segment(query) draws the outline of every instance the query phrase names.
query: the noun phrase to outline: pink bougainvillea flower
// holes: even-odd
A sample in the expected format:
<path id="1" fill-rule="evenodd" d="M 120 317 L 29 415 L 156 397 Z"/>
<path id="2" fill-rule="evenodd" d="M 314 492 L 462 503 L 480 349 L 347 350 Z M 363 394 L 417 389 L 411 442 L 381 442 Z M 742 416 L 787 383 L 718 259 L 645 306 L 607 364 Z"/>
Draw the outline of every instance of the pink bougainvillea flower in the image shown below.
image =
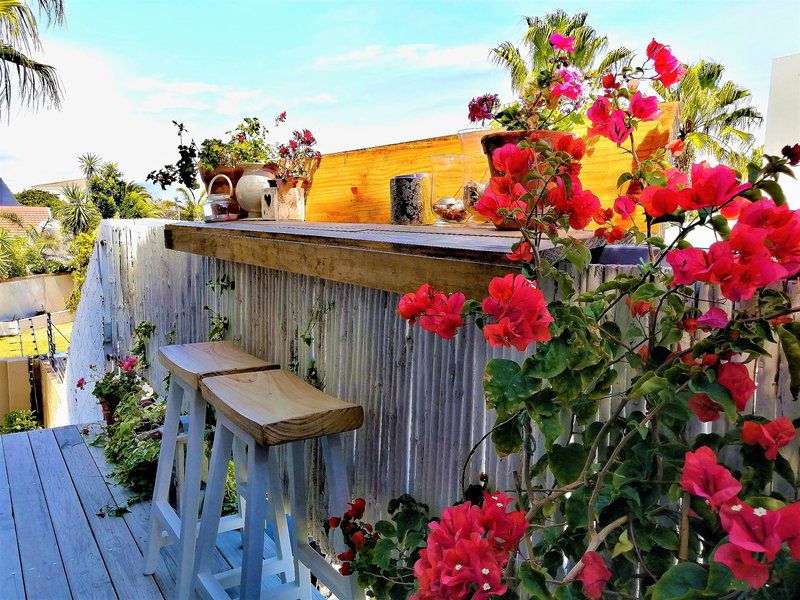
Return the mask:
<path id="1" fill-rule="evenodd" d="M 658 107 L 658 101 L 657 97 L 653 96 L 648 97 L 643 95 L 638 91 L 630 98 L 629 111 L 632 116 L 643 121 L 651 121 L 657 119 L 663 112 Z"/>
<path id="2" fill-rule="evenodd" d="M 694 452 L 687 452 L 684 466 L 682 472 L 680 482 L 684 490 L 696 496 L 706 499 L 712 507 L 718 507 L 737 497 L 742 488 L 741 484 L 735 479 L 728 469 L 717 463 L 716 455 L 708 446 L 702 446 Z"/>
<path id="3" fill-rule="evenodd" d="M 795 502 L 779 509 L 781 517 L 777 527 L 779 535 L 782 541 L 787 543 L 793 559 L 800 559 L 800 502 Z"/>
<path id="4" fill-rule="evenodd" d="M 588 92 L 588 87 L 585 82 L 585 77 L 582 72 L 573 67 L 564 67 L 556 71 L 555 83 L 551 89 L 551 93 L 554 98 L 565 97 L 570 100 L 574 101 Z"/>
<path id="5" fill-rule="evenodd" d="M 698 393 L 690 397 L 688 401 L 689 406 L 692 411 L 698 418 L 702 422 L 712 422 L 718 420 L 723 409 L 721 405 L 714 401 L 707 395 L 702 393 Z"/>
<path id="6" fill-rule="evenodd" d="M 123 360 L 117 362 L 119 366 L 124 372 L 129 373 L 135 368 L 138 363 L 138 357 L 129 357 Z"/>
<path id="7" fill-rule="evenodd" d="M 671 189 L 654 186 L 649 186 L 644 189 L 639 198 L 639 202 L 650 216 L 654 218 L 673 213 L 678 209 L 680 194 L 684 192 L 677 192 Z"/>
<path id="8" fill-rule="evenodd" d="M 754 202 L 746 204 L 741 210 L 738 221 L 731 231 L 731 235 L 739 239 L 743 237 L 740 230 L 751 237 L 757 235 L 751 231 L 760 232 L 764 244 L 768 251 L 785 269 L 788 277 L 797 273 L 800 262 L 800 211 L 792 210 L 786 205 L 778 206 L 770 199 L 765 198 Z"/>
<path id="9" fill-rule="evenodd" d="M 594 237 L 601 237 L 605 239 L 608 244 L 613 244 L 625 238 L 626 234 L 625 230 L 619 226 L 613 225 L 614 226 L 600 228 L 594 231 Z"/>
<path id="10" fill-rule="evenodd" d="M 559 213 L 563 215 L 568 215 L 570 228 L 581 230 L 585 229 L 592 220 L 593 216 L 601 209 L 600 201 L 593 193 L 587 190 L 583 190 L 577 178 L 572 178 L 572 189 L 568 192 L 560 177 L 556 184 L 550 188 L 547 198 L 548 203 Z"/>
<path id="11" fill-rule="evenodd" d="M 778 527 L 781 517 L 781 512 L 760 507 L 754 507 L 737 500 L 722 507 L 720 511 L 720 521 L 723 528 L 728 534 L 730 543 L 750 552 L 764 553 L 770 561 L 774 559 L 782 545 Z"/>
<path id="12" fill-rule="evenodd" d="M 492 177 L 484 193 L 475 205 L 476 212 L 488 218 L 496 225 L 500 226 L 507 222 L 508 215 L 500 214 L 499 210 L 504 209 L 510 212 L 516 209 L 527 210 L 527 204 L 519 198 L 528 192 L 523 186 L 510 177 Z"/>
<path id="13" fill-rule="evenodd" d="M 501 278 L 497 277 L 489 283 L 489 297 L 483 300 L 482 309 L 493 318 L 493 323 L 484 327 L 484 336 L 492 346 L 512 346 L 521 351 L 535 341 L 548 341 L 550 337 L 549 325 L 554 320 L 547 309 L 547 303 L 541 291 L 522 275 L 509 274 Z"/>
<path id="14" fill-rule="evenodd" d="M 76 383 L 76 387 L 81 390 L 84 390 L 86 383 L 85 378 L 81 377 Z"/>
<path id="15" fill-rule="evenodd" d="M 512 253 L 506 255 L 507 259 L 517 262 L 529 262 L 533 260 L 533 251 L 531 245 L 526 241 L 516 243 L 513 247 Z"/>
<path id="16" fill-rule="evenodd" d="M 669 252 L 666 257 L 667 263 L 672 267 L 673 273 L 672 285 L 689 285 L 697 281 L 697 273 L 708 267 L 708 262 L 706 252 L 698 248 L 692 248 L 682 249 L 675 249 Z"/>
<path id="17" fill-rule="evenodd" d="M 788 145 L 784 146 L 781 150 L 781 154 L 788 160 L 790 165 L 795 166 L 800 164 L 800 144 L 796 144 L 792 145 Z"/>
<path id="18" fill-rule="evenodd" d="M 749 587 L 755 589 L 761 588 L 765 584 L 769 578 L 770 570 L 770 565 L 758 561 L 753 555 L 753 553 L 743 549 L 731 543 L 720 546 L 714 555 L 713 560 L 727 566 L 731 571 L 736 579 L 746 582 Z"/>
<path id="19" fill-rule="evenodd" d="M 566 36 L 559 33 L 552 33 L 549 39 L 550 43 L 555 50 L 562 51 L 569 53 L 575 53 L 574 43 L 576 38 Z"/>
<path id="20" fill-rule="evenodd" d="M 558 138 L 553 146 L 555 150 L 568 153 L 575 161 L 580 161 L 585 154 L 586 150 L 585 142 L 582 138 L 575 135 L 563 135 Z"/>
<path id="21" fill-rule="evenodd" d="M 424 284 L 414 293 L 409 293 L 404 295 L 399 302 L 397 310 L 401 317 L 407 320 L 413 325 L 418 319 L 421 327 L 446 339 L 452 339 L 455 335 L 457 328 L 463 326 L 463 319 L 460 312 L 466 300 L 463 293 L 457 292 L 449 296 L 432 288 L 429 284 Z"/>
<path id="22" fill-rule="evenodd" d="M 697 318 L 697 325 L 701 327 L 707 327 L 713 329 L 720 329 L 725 327 L 729 323 L 729 318 L 727 314 L 723 309 L 717 307 L 713 307 Z"/>
<path id="23" fill-rule="evenodd" d="M 587 111 L 587 116 L 593 124 L 588 131 L 589 136 L 601 135 L 615 142 L 619 147 L 630 135 L 632 130 L 625 121 L 625 112 L 619 109 L 612 109 L 610 101 L 606 97 L 602 96 L 595 100 L 593 104 Z"/>
<path id="24" fill-rule="evenodd" d="M 691 192 L 681 196 L 681 207 L 687 210 L 697 210 L 710 207 L 721 207 L 740 193 L 752 187 L 749 183 L 739 184 L 737 172 L 724 165 L 711 166 L 706 162 L 692 164 L 691 173 Z"/>
<path id="25" fill-rule="evenodd" d="M 791 421 L 786 417 L 781 417 L 765 424 L 761 424 L 754 421 L 746 421 L 743 426 L 741 432 L 741 438 L 743 442 L 748 445 L 757 445 L 765 450 L 765 457 L 770 460 L 775 460 L 777 456 L 779 449 L 789 444 L 795 437 L 796 431 Z"/>
<path id="26" fill-rule="evenodd" d="M 514 143 L 508 143 L 493 151 L 492 158 L 494 167 L 505 174 L 515 177 L 522 177 L 530 171 L 532 153 L 530 149 L 522 149 Z"/>
<path id="27" fill-rule="evenodd" d="M 471 100 L 468 105 L 468 117 L 471 122 L 483 122 L 494 118 L 494 112 L 501 106 L 498 94 L 485 94 Z"/>
<path id="28" fill-rule="evenodd" d="M 717 381 L 728 390 L 739 411 L 744 410 L 755 390 L 755 384 L 750 375 L 748 368 L 743 363 L 727 362 L 717 367 Z"/>
<path id="29" fill-rule="evenodd" d="M 653 61 L 655 70 L 658 75 L 656 79 L 666 87 L 669 87 L 682 79 L 686 72 L 685 68 L 672 54 L 668 46 L 660 43 L 653 39 L 647 47 L 646 53 L 648 58 Z"/>
<path id="30" fill-rule="evenodd" d="M 582 583 L 583 589 L 583 593 L 592 600 L 599 600 L 602 596 L 607 581 L 611 578 L 612 574 L 606 565 L 601 555 L 593 551 L 587 551 L 581 559 L 583 566 L 577 578 Z"/>
<path id="31" fill-rule="evenodd" d="M 524 511 L 508 510 L 514 499 L 501 492 L 484 492 L 484 500 L 481 512 L 481 522 L 487 533 L 488 538 L 494 542 L 497 547 L 507 552 L 512 551 L 517 548 L 528 527 Z"/>
<path id="32" fill-rule="evenodd" d="M 619 196 L 615 201 L 613 209 L 618 214 L 624 218 L 630 219 L 636 208 L 636 203 L 634 199 L 627 195 Z"/>

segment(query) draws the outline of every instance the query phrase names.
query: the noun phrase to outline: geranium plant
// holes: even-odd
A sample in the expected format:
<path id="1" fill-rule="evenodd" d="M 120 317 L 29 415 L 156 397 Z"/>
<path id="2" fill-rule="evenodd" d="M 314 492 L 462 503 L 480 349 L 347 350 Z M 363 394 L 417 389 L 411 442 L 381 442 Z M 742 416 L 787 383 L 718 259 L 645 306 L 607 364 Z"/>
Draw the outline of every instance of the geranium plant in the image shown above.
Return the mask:
<path id="1" fill-rule="evenodd" d="M 411 323 L 449 340 L 473 323 L 491 346 L 512 347 L 526 355 L 522 360 L 494 359 L 487 363 L 483 379 L 487 407 L 497 415 L 490 438 L 498 455 L 520 454 L 514 497 L 490 493 L 480 508 L 471 503 L 456 504 L 431 524 L 414 569 L 416 581 L 404 590 L 420 598 L 591 598 L 795 598 L 800 562 L 800 522 L 796 471 L 781 452 L 795 438 L 797 422 L 753 415 L 754 366 L 779 340 L 794 395 L 800 393 L 800 325 L 792 316 L 800 310 L 779 284 L 800 272 L 800 212 L 789 209 L 778 181 L 798 162 L 791 148 L 750 167 L 745 183 L 729 167 L 695 164 L 688 177 L 671 168 L 666 148 L 643 161 L 636 149 L 638 124 L 657 117 L 658 103 L 639 89 L 640 81 L 654 78 L 669 86 L 679 80 L 684 68 L 666 45 L 652 41 L 641 65 L 603 74 L 587 115 L 591 122 L 589 137 L 607 137 L 632 156 L 633 169 L 618 179 L 619 197 L 608 210 L 579 182 L 584 142 L 567 133 L 553 146 L 532 138 L 497 149 L 492 160 L 502 175 L 493 178 L 478 207 L 485 216 L 517 226 L 521 235 L 510 256 L 519 270 L 491 281 L 486 298 L 469 300 L 459 292 L 447 294 L 427 285 L 402 297 L 397 312 Z M 575 278 L 591 261 L 584 234 L 574 235 L 592 223 L 609 244 L 624 238 L 646 245 L 649 259 L 590 290 L 576 293 Z M 712 230 L 717 241 L 707 250 L 692 246 L 688 236 L 700 229 Z M 549 261 L 538 252 L 545 240 L 563 250 L 563 262 Z M 703 433 L 697 424 L 725 419 L 726 433 Z M 555 297 L 548 302 L 540 288 L 546 278 L 556 283 Z M 496 522 L 484 514 L 493 501 L 499 511 Z M 569 41 L 553 39 L 553 45 L 569 55 Z M 630 312 L 630 325 L 618 318 L 622 310 Z M 360 572 L 358 547 L 351 564 Z M 672 225 L 667 239 L 663 224 Z"/>

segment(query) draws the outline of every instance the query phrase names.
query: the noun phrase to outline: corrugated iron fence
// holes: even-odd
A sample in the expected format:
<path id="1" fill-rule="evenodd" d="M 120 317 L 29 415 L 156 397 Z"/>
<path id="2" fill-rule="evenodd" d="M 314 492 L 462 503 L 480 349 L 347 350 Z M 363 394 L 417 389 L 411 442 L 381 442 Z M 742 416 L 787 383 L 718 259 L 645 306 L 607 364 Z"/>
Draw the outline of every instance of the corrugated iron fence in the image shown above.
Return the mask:
<path id="1" fill-rule="evenodd" d="M 155 358 L 157 347 L 169 341 L 184 343 L 208 340 L 209 308 L 230 320 L 229 338 L 240 342 L 247 351 L 305 375 L 314 368 L 328 393 L 361 404 L 367 413 L 364 427 L 351 438 L 355 494 L 366 498 L 373 511 L 381 511 L 391 497 L 408 492 L 439 510 L 460 498 L 461 466 L 471 447 L 493 426 L 494 416 L 485 410 L 482 388 L 483 365 L 492 357 L 521 358 L 516 352 L 488 347 L 478 331 L 468 327 L 453 341 L 442 340 L 417 328 L 410 329 L 394 312 L 399 298 L 396 294 L 166 250 L 163 243 L 163 221 L 104 221 L 73 333 L 67 387 L 72 390 L 71 411 L 83 418 L 98 412 L 91 397 L 74 389 L 74 382 L 99 358 L 104 334 L 107 350 L 123 356 L 132 345 L 132 331 L 140 320 L 156 323 L 156 332 L 149 345 L 149 355 Z M 768 417 L 800 415 L 790 395 L 782 355 L 773 347 L 772 356 L 755 364 L 758 393 L 752 410 Z M 475 453 L 469 473 L 486 472 L 497 485 L 510 490 L 514 459 L 498 459 L 489 443 Z M 634 266 L 592 265 L 581 275 L 578 288 L 591 289 L 620 272 L 636 270 Z M 236 283 L 233 290 L 216 293 L 207 285 L 225 275 Z M 154 358 L 148 378 L 158 390 L 166 373 Z M 319 526 L 327 513 L 318 497 L 313 521 Z M 623 304 L 615 316 L 623 331 L 630 316 Z M 631 375 L 623 373 L 614 392 L 627 386 Z M 613 407 L 608 402 L 600 407 L 600 417 L 607 417 Z M 695 299 L 704 310 L 717 297 Z M 722 420 L 711 425 L 714 431 L 726 427 Z M 797 465 L 797 447 L 791 448 L 792 463 Z M 309 459 L 318 462 L 315 452 Z"/>

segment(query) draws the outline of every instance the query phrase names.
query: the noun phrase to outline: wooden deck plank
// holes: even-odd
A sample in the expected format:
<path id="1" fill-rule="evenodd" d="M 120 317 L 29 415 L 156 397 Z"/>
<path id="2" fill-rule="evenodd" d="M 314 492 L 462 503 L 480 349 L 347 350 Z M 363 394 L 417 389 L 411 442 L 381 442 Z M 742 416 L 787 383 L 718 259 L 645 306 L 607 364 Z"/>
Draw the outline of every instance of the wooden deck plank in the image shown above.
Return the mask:
<path id="1" fill-rule="evenodd" d="M 72 426 L 53 430 L 71 474 L 86 515 L 107 567 L 116 591 L 120 598 L 159 599 L 163 597 L 152 576 L 143 576 L 136 566 L 142 564 L 142 554 L 124 520 L 116 518 L 99 517 L 97 513 L 104 507 L 113 502 L 113 498 L 84 441 L 76 427 Z"/>
<path id="2" fill-rule="evenodd" d="M 145 550 L 150 530 L 150 505 L 146 502 L 140 502 L 129 506 L 130 512 L 123 515 L 123 519 L 133 536 L 142 555 Z M 177 560 L 177 548 L 173 546 L 166 546 L 161 553 L 162 558 L 153 576 L 166 599 L 173 597 L 175 592 L 175 576 Z M 101 474 L 108 480 L 111 475 L 111 467 L 106 461 L 102 447 L 86 445 Z M 124 506 L 132 494 L 122 487 L 112 483 L 109 488 L 117 505 Z M 214 552 L 215 572 L 219 572 L 230 568 L 230 563 L 225 560 L 220 552 Z M 88 438 L 83 438 L 88 442 L 94 439 L 98 434 L 101 428 L 97 423 L 86 426 L 89 433 Z"/>
<path id="3" fill-rule="evenodd" d="M 6 464 L 10 465 L 9 472 L 9 485 L 11 493 L 12 506 L 18 516 L 16 522 L 17 538 L 26 594 L 28 598 L 55 600 L 72 598 L 46 502 L 39 478 L 28 436 L 25 432 L 3 436 L 3 450 Z"/>
<path id="4" fill-rule="evenodd" d="M 0 600 L 23 600 L 25 596 L 16 531 L 13 514 L 6 466 L 3 451 L 3 436 L 0 436 Z"/>
<path id="5" fill-rule="evenodd" d="M 117 599 L 115 591 L 72 480 L 54 435 L 52 429 L 42 429 L 28 434 L 62 559 L 72 595 L 76 598 L 90 598 L 97 600 L 108 598 Z"/>

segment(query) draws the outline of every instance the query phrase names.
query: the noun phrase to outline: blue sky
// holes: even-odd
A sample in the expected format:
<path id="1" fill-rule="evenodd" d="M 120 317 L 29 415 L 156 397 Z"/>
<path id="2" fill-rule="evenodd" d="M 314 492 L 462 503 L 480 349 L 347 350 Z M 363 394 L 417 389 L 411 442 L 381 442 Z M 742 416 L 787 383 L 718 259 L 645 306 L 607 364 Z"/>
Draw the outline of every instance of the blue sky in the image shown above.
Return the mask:
<path id="1" fill-rule="evenodd" d="M 511 99 L 505 74 L 488 64 L 488 49 L 504 40 L 518 41 L 523 32 L 522 15 L 540 15 L 559 7 L 569 11 L 588 10 L 592 26 L 610 37 L 610 43 L 642 50 L 651 37 L 672 45 L 674 53 L 686 62 L 713 57 L 728 66 L 727 75 L 752 89 L 758 105 L 766 112 L 772 58 L 800 52 L 800 1 L 761 2 L 712 1 L 670 2 L 496 2 L 450 1 L 296 2 L 67 0 L 67 27 L 46 32 L 43 58 L 59 68 L 66 92 L 64 111 L 12 114 L 10 124 L 0 124 L 0 174 L 15 192 L 30 184 L 77 177 L 77 155 L 90 150 L 120 164 L 129 179 L 142 180 L 149 171 L 174 157 L 172 119 L 185 122 L 198 142 L 208 136 L 221 136 L 244 116 L 255 115 L 268 119 L 286 109 L 290 115 L 286 130 L 274 132 L 281 137 L 296 127 L 310 127 L 326 152 L 450 133 L 467 126 L 465 105 L 472 96 L 496 90 L 507 100 Z"/>

